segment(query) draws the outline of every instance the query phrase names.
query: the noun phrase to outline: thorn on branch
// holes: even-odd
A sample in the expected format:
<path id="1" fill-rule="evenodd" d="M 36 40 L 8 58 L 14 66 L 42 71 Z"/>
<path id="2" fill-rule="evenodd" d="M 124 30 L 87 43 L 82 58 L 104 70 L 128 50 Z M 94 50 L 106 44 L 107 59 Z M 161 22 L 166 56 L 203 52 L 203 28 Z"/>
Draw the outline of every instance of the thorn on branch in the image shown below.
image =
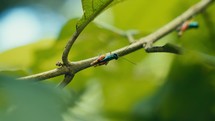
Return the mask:
<path id="1" fill-rule="evenodd" d="M 166 44 L 163 46 L 155 46 L 148 48 L 147 48 L 144 50 L 148 53 L 163 52 L 171 53 L 176 54 L 182 54 L 182 49 L 179 47 L 175 45 L 167 43 L 168 44 Z"/>
<path id="2" fill-rule="evenodd" d="M 58 86 L 59 88 L 63 88 L 69 84 L 72 80 L 74 76 L 75 75 L 71 73 L 67 73 L 66 75 L 65 73 L 64 79 Z"/>

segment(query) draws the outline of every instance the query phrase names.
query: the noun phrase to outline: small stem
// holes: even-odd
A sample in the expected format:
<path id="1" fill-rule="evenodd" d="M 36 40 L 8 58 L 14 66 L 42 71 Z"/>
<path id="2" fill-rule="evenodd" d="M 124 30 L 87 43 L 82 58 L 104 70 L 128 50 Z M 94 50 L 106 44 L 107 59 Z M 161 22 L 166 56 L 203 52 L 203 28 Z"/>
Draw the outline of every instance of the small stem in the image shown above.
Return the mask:
<path id="1" fill-rule="evenodd" d="M 122 30 L 114 26 L 100 21 L 96 21 L 97 26 L 98 25 L 102 27 L 100 28 L 103 28 L 107 30 L 117 34 L 121 36 L 124 36 L 125 32 Z"/>
<path id="2" fill-rule="evenodd" d="M 72 37 L 68 42 L 63 52 L 62 56 L 62 60 L 64 65 L 69 65 L 69 63 L 68 56 L 71 48 L 77 38 L 81 32 L 82 31 L 83 31 L 83 29 L 79 31 L 76 31 L 73 35 Z"/>
<path id="3" fill-rule="evenodd" d="M 178 46 L 167 43 L 168 44 L 166 44 L 163 46 L 154 46 L 150 48 L 146 48 L 145 51 L 148 53 L 163 52 L 171 53 L 176 54 L 182 54 L 182 49 L 179 47 Z"/>
<path id="4" fill-rule="evenodd" d="M 129 43 L 134 43 L 135 42 L 135 38 L 134 40 L 133 35 L 140 33 L 136 30 L 129 30 L 125 31 L 114 26 L 103 22 L 97 21 L 96 24 L 97 24 L 103 28 L 119 35 L 124 37 L 128 38 Z"/>
<path id="5" fill-rule="evenodd" d="M 69 84 L 72 80 L 74 78 L 74 74 L 70 73 L 66 73 L 68 74 L 65 74 L 64 79 L 58 86 L 59 88 L 63 88 Z"/>
<path id="6" fill-rule="evenodd" d="M 134 37 L 133 36 L 139 32 L 134 30 L 133 30 L 129 30 L 125 32 L 125 36 L 127 37 L 130 44 L 134 43 L 135 41 Z"/>

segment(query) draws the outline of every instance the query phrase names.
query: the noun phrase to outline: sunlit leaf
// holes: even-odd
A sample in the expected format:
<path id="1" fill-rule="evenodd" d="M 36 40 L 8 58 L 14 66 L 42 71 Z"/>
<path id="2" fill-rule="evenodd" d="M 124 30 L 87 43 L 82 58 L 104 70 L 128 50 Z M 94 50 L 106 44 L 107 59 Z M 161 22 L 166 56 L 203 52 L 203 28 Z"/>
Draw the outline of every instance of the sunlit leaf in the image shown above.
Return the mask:
<path id="1" fill-rule="evenodd" d="M 53 44 L 54 41 L 46 40 L 42 41 L 39 41 L 35 43 L 19 47 L 9 50 L 0 54 L 0 68 L 1 70 L 5 70 L 12 69 L 12 70 L 17 69 L 29 69 L 29 68 L 36 58 L 34 56 L 36 50 L 39 49 L 43 49 L 49 47 Z"/>
<path id="2" fill-rule="evenodd" d="M 161 27 L 167 23 L 179 14 L 180 13 L 174 14 L 172 14 L 180 10 L 180 12 L 181 12 L 186 9 L 183 1 L 181 2 L 183 2 L 182 6 L 178 0 L 174 1 L 170 1 L 166 0 L 164 1 L 156 0 L 152 2 L 145 0 L 128 0 L 124 2 L 123 2 L 112 8 L 113 10 L 115 25 L 118 27 L 125 29 L 137 29 L 147 33 L 152 32 Z M 189 6 L 190 5 L 185 6 L 188 8 Z M 187 1 L 186 4 L 188 3 Z"/>
<path id="3" fill-rule="evenodd" d="M 84 27 L 91 21 L 100 13 L 110 4 L 112 4 L 110 3 L 114 1 L 112 0 L 82 0 L 83 15 L 82 17 L 78 22 L 76 28 L 77 26 L 77 30 L 81 29 L 79 28 L 83 29 L 81 28 Z"/>
<path id="4" fill-rule="evenodd" d="M 121 1 L 124 1 L 122 0 L 82 0 L 83 15 L 81 19 L 78 22 L 76 27 L 78 32 L 80 30 L 81 30 L 90 22 L 104 10 L 110 5 L 116 4 L 117 3 Z"/>

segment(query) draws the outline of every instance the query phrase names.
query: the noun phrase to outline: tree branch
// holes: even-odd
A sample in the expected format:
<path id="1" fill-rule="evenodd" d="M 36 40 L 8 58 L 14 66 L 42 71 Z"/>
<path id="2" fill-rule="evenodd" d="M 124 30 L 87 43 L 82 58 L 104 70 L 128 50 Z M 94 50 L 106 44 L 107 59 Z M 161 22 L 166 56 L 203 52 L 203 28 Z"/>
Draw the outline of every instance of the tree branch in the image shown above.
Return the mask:
<path id="1" fill-rule="evenodd" d="M 215 0 L 202 0 L 199 2 L 191 7 L 186 11 L 182 14 L 173 20 L 169 23 L 164 26 L 153 33 L 145 37 L 141 38 L 133 43 L 127 46 L 121 48 L 112 52 L 112 53 L 116 53 L 118 56 L 119 57 L 126 55 L 135 51 L 142 48 L 146 49 L 151 47 L 153 43 L 154 43 L 160 39 L 161 38 L 173 31 L 175 31 L 178 26 L 182 24 L 185 20 L 187 20 L 200 12 L 206 8 Z M 89 67 L 91 67 L 90 63 L 99 57 L 95 57 L 79 61 L 75 62 L 68 62 L 67 56 L 68 56 L 70 49 L 72 45 L 80 33 L 80 30 L 77 34 L 77 31 L 73 36 L 69 43 L 66 47 L 63 54 L 62 59 L 65 65 L 62 66 L 62 67 L 49 71 L 38 74 L 33 75 L 19 78 L 19 79 L 26 80 L 33 79 L 42 80 L 54 77 L 65 74 L 71 73 L 73 76 L 70 77 L 71 80 L 67 82 L 70 82 L 75 74 L 76 73 L 80 71 Z M 82 30 L 84 29 L 83 27 Z"/>
<path id="2" fill-rule="evenodd" d="M 32 75 L 19 78 L 17 79 L 24 80 L 34 80 L 39 81 L 51 78 L 62 75 L 68 72 L 69 70 L 67 67 L 63 66 L 62 67 L 55 69 L 44 72 L 37 74 Z"/>

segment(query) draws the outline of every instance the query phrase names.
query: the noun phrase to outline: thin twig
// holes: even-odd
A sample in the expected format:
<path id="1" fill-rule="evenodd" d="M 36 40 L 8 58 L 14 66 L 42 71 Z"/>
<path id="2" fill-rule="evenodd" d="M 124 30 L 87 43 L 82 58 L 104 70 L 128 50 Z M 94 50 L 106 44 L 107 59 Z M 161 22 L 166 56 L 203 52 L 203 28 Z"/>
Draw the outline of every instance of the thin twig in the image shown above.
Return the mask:
<path id="1" fill-rule="evenodd" d="M 172 21 L 166 25 L 159 29 L 153 33 L 145 37 L 141 38 L 135 42 L 129 45 L 114 51 L 111 53 L 115 53 L 120 57 L 129 54 L 139 49 L 145 48 L 145 49 L 152 46 L 152 44 L 159 40 L 161 38 L 173 31 L 186 20 L 187 20 L 190 18 L 203 10 L 209 6 L 214 0 L 202 0 L 190 8 L 182 14 Z M 64 63 L 64 64 L 67 63 L 65 66 L 67 67 L 62 67 L 58 69 L 56 69 L 38 74 L 33 75 L 25 77 L 19 78 L 22 79 L 34 79 L 41 80 L 50 78 L 68 73 L 72 72 L 72 74 L 74 74 L 80 71 L 89 67 L 91 67 L 90 63 L 96 59 L 98 57 L 95 57 L 79 61 L 75 62 L 68 62 L 67 57 L 69 53 L 71 47 L 75 40 L 74 38 L 77 38 L 80 33 L 76 33 L 71 41 L 74 41 L 67 45 L 66 47 L 62 58 Z"/>
<path id="2" fill-rule="evenodd" d="M 182 49 L 179 47 L 175 45 L 168 43 L 162 46 L 152 46 L 151 48 L 147 48 L 144 50 L 148 53 L 152 53 L 163 52 L 177 54 L 182 54 Z"/>
<path id="3" fill-rule="evenodd" d="M 71 39 L 69 40 L 63 52 L 62 56 L 62 60 L 65 65 L 68 65 L 69 63 L 68 56 L 71 48 L 75 41 L 83 30 L 82 28 L 80 31 L 76 31 L 73 35 Z"/>
<path id="4" fill-rule="evenodd" d="M 58 86 L 59 88 L 63 88 L 69 84 L 72 80 L 74 78 L 74 74 L 70 73 L 66 73 L 68 74 L 65 74 L 64 79 Z"/>
<path id="5" fill-rule="evenodd" d="M 125 36 L 127 37 L 130 44 L 131 44 L 135 42 L 134 35 L 138 34 L 138 31 L 133 30 L 129 30 L 125 32 Z"/>
<path id="6" fill-rule="evenodd" d="M 100 21 L 97 21 L 96 24 L 97 24 L 103 28 L 105 28 L 105 29 L 115 33 L 119 35 L 127 38 L 130 44 L 135 42 L 135 38 L 134 40 L 133 36 L 138 34 L 139 32 L 136 30 L 129 30 L 125 31 L 114 26 Z"/>

